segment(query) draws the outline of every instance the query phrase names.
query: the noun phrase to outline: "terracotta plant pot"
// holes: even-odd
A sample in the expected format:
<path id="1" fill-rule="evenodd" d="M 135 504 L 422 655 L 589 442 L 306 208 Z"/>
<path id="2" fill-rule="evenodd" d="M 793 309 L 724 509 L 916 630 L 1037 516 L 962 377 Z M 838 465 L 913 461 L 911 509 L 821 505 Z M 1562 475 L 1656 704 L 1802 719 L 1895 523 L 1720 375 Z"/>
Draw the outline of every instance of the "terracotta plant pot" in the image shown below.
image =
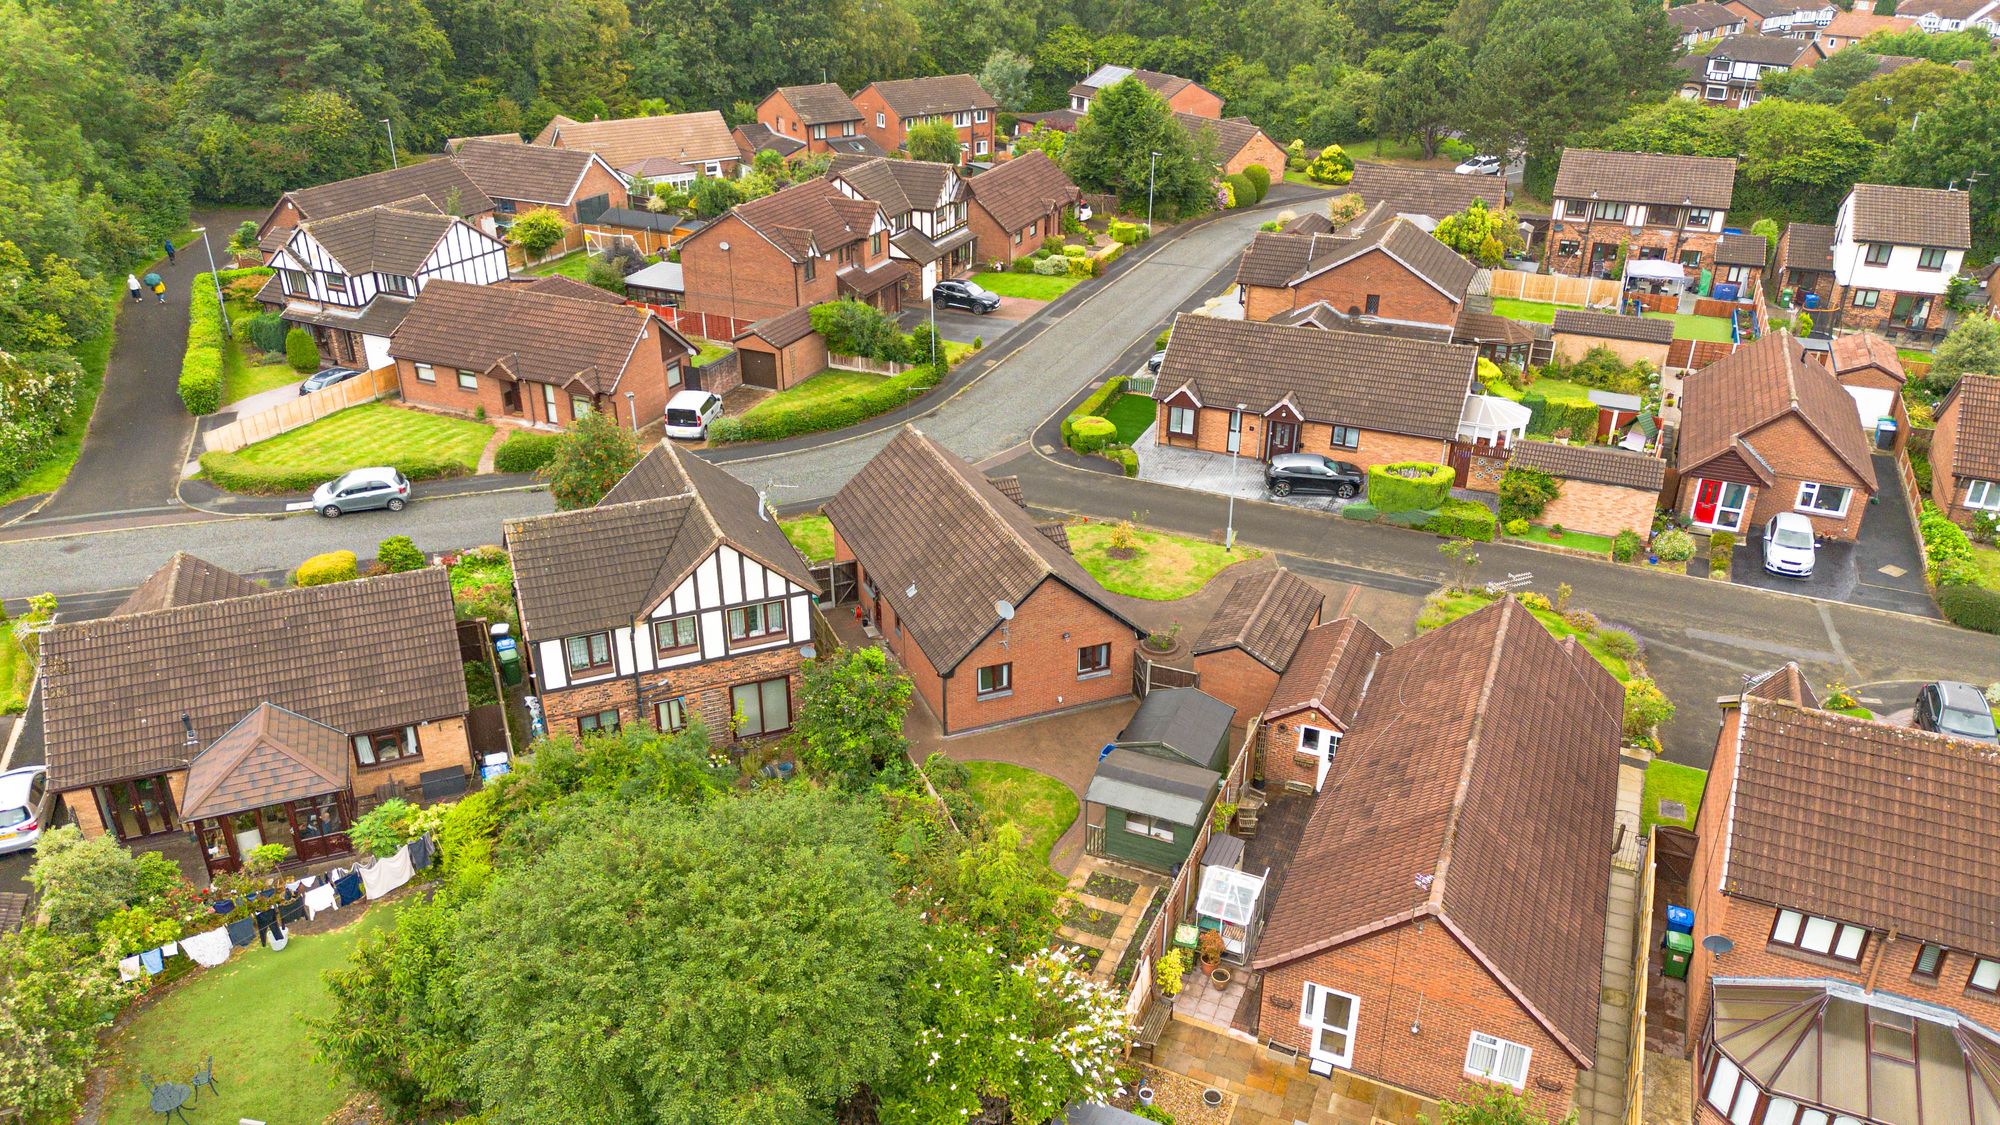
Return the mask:
<path id="1" fill-rule="evenodd" d="M 1210 981 L 1217 987 L 1226 986 L 1232 978 L 1232 973 L 1230 969 L 1219 967 L 1213 967 L 1209 974 Z"/>

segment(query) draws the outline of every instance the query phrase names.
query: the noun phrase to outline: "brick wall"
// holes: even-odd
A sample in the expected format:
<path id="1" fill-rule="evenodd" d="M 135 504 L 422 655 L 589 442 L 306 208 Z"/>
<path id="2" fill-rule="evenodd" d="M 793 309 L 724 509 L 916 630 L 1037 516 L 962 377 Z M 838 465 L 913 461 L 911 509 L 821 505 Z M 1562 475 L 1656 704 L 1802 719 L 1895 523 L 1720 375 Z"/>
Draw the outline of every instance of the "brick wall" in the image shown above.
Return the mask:
<path id="1" fill-rule="evenodd" d="M 1548 504 L 1538 522 L 1545 524 L 1561 523 L 1565 528 L 1614 536 L 1619 530 L 1632 529 L 1643 536 L 1648 535 L 1656 506 L 1657 494 L 1651 491 L 1575 480 L 1566 480 L 1561 483 L 1561 494 Z"/>
<path id="2" fill-rule="evenodd" d="M 1361 431 L 1356 449 L 1335 449 L 1332 445 L 1332 423 L 1308 421 L 1300 425 L 1299 449 L 1365 466 L 1415 460 L 1442 463 L 1450 444 L 1440 440 L 1368 430 Z M 1206 408 L 1197 410 L 1196 431 L 1193 441 L 1183 435 L 1167 436 L 1168 404 L 1162 401 L 1157 408 L 1160 440 L 1168 445 L 1226 454 L 1230 410 Z M 1264 449 L 1264 418 L 1246 411 L 1242 421 L 1240 456 L 1261 459 Z"/>
<path id="3" fill-rule="evenodd" d="M 1601 244 L 1610 248 L 1605 254 L 1614 256 L 1619 242 L 1626 241 L 1635 259 L 1642 248 L 1658 249 L 1668 261 L 1680 262 L 1682 251 L 1699 250 L 1701 255 L 1700 268 L 1715 268 L 1714 254 L 1719 235 L 1712 232 L 1682 232 L 1671 228 L 1649 227 L 1632 228 L 1622 223 L 1600 222 L 1587 224 L 1573 219 L 1563 219 L 1564 230 L 1550 232 L 1549 265 L 1554 272 L 1581 275 L 1591 260 L 1592 246 Z M 1563 256 L 1558 250 L 1564 241 L 1578 242 L 1577 253 Z"/>
<path id="4" fill-rule="evenodd" d="M 1195 84 L 1191 83 L 1174 94 L 1168 101 L 1169 108 L 1175 111 L 1219 120 L 1224 103 L 1221 97 Z M 1276 173 L 1279 167 L 1266 165 Z"/>
<path id="5" fill-rule="evenodd" d="M 1331 269 L 1322 272 L 1291 288 L 1293 307 L 1300 307 L 1324 300 L 1338 311 L 1366 312 L 1368 297 L 1375 296 L 1380 304 L 1375 314 L 1383 319 L 1445 325 L 1455 324 L 1460 303 L 1445 295 L 1383 251 L 1373 250 Z"/>
<path id="6" fill-rule="evenodd" d="M 1286 164 L 1284 150 L 1260 130 L 1233 156 L 1223 166 L 1223 174 L 1236 174 L 1253 164 L 1262 166 L 1270 173 L 1274 181 L 1282 179 Z"/>
<path id="7" fill-rule="evenodd" d="M 1258 286 L 1244 286 L 1245 319 L 1253 321 L 1266 321 L 1281 313 L 1289 311 L 1294 307 L 1292 290 L 1282 287 Z"/>
<path id="8" fill-rule="evenodd" d="M 1192 662 L 1200 677 L 1200 688 L 1208 694 L 1235 708 L 1234 724 L 1244 725 L 1260 713 L 1269 701 L 1278 679 L 1278 674 L 1239 648 L 1229 648 L 1196 656 Z"/>
<path id="9" fill-rule="evenodd" d="M 1314 787 L 1318 780 L 1317 758 L 1298 754 L 1302 727 L 1310 726 L 1337 731 L 1337 725 L 1316 709 L 1295 711 L 1265 723 L 1259 728 L 1258 747 L 1268 791 L 1274 792 L 1291 781 Z"/>
<path id="10" fill-rule="evenodd" d="M 1060 233 L 1060 208 L 1052 208 L 1029 226 L 1010 230 L 1003 228 L 977 200 L 973 198 L 968 205 L 968 222 L 974 234 L 974 260 L 981 263 L 992 261 L 1008 264 L 1037 250 L 1044 239 Z M 1018 245 L 1014 240 L 1017 235 L 1021 237 Z"/>
<path id="11" fill-rule="evenodd" d="M 1609 349 L 1627 365 L 1643 360 L 1658 368 L 1667 364 L 1669 345 L 1593 336 L 1576 333 L 1558 332 L 1552 334 L 1551 341 L 1554 353 L 1571 361 L 1579 360 L 1591 350 L 1601 347 Z"/>
<path id="12" fill-rule="evenodd" d="M 1842 286 L 1835 283 L 1830 300 L 1839 327 L 1850 330 L 1870 330 L 1885 333 L 1891 329 L 1890 321 L 1899 292 L 1891 289 L 1880 289 L 1876 307 L 1862 308 L 1852 305 L 1852 294 L 1856 287 Z M 1904 324 L 1895 326 L 1896 331 L 1939 330 L 1942 326 L 1945 310 L 1942 295 L 1914 294 L 1919 300 L 1929 296 L 1931 303 L 1925 319 L 1919 324 Z M 1821 310 L 1811 310 L 1816 322 L 1820 322 Z"/>
<path id="13" fill-rule="evenodd" d="M 756 352 L 774 355 L 780 389 L 788 388 L 828 368 L 828 354 L 824 338 L 816 333 L 810 333 L 800 340 L 781 348 L 776 348 L 756 336 L 745 336 L 735 344 L 740 352 Z M 704 389 L 713 390 L 717 389 L 704 379 Z M 741 383 L 740 372 L 732 387 Z"/>
<path id="14" fill-rule="evenodd" d="M 682 306 L 690 313 L 712 313 L 754 322 L 795 308 L 835 299 L 837 287 L 832 261 L 818 262 L 813 281 L 804 281 L 801 270 L 774 245 L 732 214 L 724 217 L 685 240 L 681 246 L 685 292 Z M 731 248 L 726 253 L 719 249 L 725 241 Z"/>
<path id="15" fill-rule="evenodd" d="M 1938 412 L 1935 418 L 1935 428 L 1932 434 L 1929 455 L 1933 470 L 1930 499 L 1954 521 L 1969 525 L 1972 513 L 1961 504 L 1966 488 L 1957 483 L 1953 475 L 1959 431 L 1959 411 L 1955 400 L 1951 408 Z"/>
<path id="16" fill-rule="evenodd" d="M 461 387 L 456 366 L 432 364 L 433 381 L 420 380 L 416 361 L 399 357 L 395 362 L 399 387 L 405 403 L 470 417 L 482 407 L 489 418 L 535 423 L 551 421 L 564 426 L 576 420 L 571 389 L 557 387 L 554 418 L 549 416 L 543 383 L 524 381 L 514 384 L 483 374 L 476 375 L 476 388 Z M 655 322 L 635 348 L 613 393 L 595 397 L 595 408 L 628 427 L 635 422 L 642 428 L 661 418 L 666 399 L 685 384 L 687 365 L 693 356 Z M 509 408 L 506 395 L 510 387 L 518 390 L 519 408 Z M 678 382 L 669 386 L 670 369 L 679 365 Z M 635 398 L 625 398 L 629 390 Z"/>
<path id="17" fill-rule="evenodd" d="M 622 727 L 650 730 L 655 727 L 655 704 L 677 696 L 685 699 L 689 716 L 699 715 L 716 741 L 728 740 L 734 709 L 731 693 L 733 686 L 784 677 L 789 680 L 794 715 L 799 701 L 801 659 L 796 646 L 788 645 L 696 664 L 640 674 L 637 683 L 629 675 L 546 692 L 542 696 L 548 728 L 552 735 L 576 735 L 578 717 L 616 709 Z M 669 685 L 663 689 L 658 686 L 663 678 Z"/>

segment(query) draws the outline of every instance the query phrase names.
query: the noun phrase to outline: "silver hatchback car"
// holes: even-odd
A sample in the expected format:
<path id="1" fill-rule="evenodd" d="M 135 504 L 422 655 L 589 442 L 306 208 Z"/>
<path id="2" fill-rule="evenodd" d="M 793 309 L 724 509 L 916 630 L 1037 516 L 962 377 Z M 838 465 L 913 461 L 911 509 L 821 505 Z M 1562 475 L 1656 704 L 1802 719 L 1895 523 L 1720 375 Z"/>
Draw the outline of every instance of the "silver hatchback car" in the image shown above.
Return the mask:
<path id="1" fill-rule="evenodd" d="M 313 507 L 325 518 L 336 518 L 346 513 L 372 509 L 403 510 L 410 497 L 410 482 L 393 467 L 374 467 L 353 470 L 320 486 L 312 497 Z"/>

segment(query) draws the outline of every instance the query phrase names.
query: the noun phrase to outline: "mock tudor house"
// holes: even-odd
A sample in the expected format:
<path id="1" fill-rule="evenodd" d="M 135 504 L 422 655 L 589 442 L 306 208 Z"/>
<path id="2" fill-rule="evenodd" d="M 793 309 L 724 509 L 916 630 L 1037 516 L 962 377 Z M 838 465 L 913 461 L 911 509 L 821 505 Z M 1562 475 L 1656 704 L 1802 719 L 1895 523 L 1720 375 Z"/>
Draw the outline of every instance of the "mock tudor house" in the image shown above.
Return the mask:
<path id="1" fill-rule="evenodd" d="M 1323 1076 L 1342 1070 L 1431 1099 L 1460 1096 L 1470 1081 L 1521 1092 L 1538 1115 L 1559 1121 L 1572 1106 L 1581 1074 L 1595 1065 L 1607 887 L 1612 859 L 1623 692 L 1617 680 L 1572 639 L 1559 642 L 1510 596 L 1390 651 L 1349 625 L 1353 655 L 1339 658 L 1329 709 L 1353 714 L 1298 840 L 1249 963 L 1262 977 L 1257 1030 L 1269 1050 Z"/>
<path id="2" fill-rule="evenodd" d="M 888 223 L 889 258 L 909 263 L 903 272 L 904 297 L 914 301 L 926 301 L 934 284 L 967 271 L 973 263 L 975 234 L 968 221 L 969 195 L 966 182 L 953 166 L 931 162 L 879 157 L 835 156 L 830 165 L 827 179 L 847 196 L 877 204 Z"/>
<path id="3" fill-rule="evenodd" d="M 1732 200 L 1736 161 L 1732 158 L 1649 154 L 1566 148 L 1554 183 L 1548 266 L 1555 272 L 1591 276 L 1605 274 L 1624 243 L 1634 259 L 1676 261 L 1692 272 L 1714 267 L 1714 250 L 1726 224 L 1726 214 Z"/>
<path id="4" fill-rule="evenodd" d="M 505 228 L 522 210 L 553 209 L 570 224 L 594 222 L 612 207 L 626 204 L 626 180 L 595 152 L 579 149 L 561 149 L 513 142 L 476 139 L 461 143 L 453 157 L 495 205 L 498 221 Z"/>
<path id="5" fill-rule="evenodd" d="M 55 626 L 42 637 L 42 687 L 48 778 L 86 838 L 109 834 L 130 847 L 174 851 L 193 835 L 209 877 L 236 870 L 255 847 L 283 845 L 290 863 L 310 864 L 351 853 L 348 829 L 356 815 L 383 797 L 418 790 L 426 773 L 473 768 L 466 718 L 469 709 L 448 574 L 436 567 L 321 586 L 269 590 L 211 563 L 180 553 L 105 618 Z"/>
<path id="6" fill-rule="evenodd" d="M 1063 218 L 1082 202 L 1082 193 L 1057 164 L 1045 154 L 1035 150 L 1015 157 L 964 182 L 968 202 L 967 221 L 974 235 L 973 252 L 979 261 L 1007 264 L 1038 249 L 1044 239 L 1061 235 Z"/>
<path id="7" fill-rule="evenodd" d="M 1724 108 L 1743 108 L 1759 100 L 1761 81 L 1773 74 L 1810 67 L 1825 57 L 1825 50 L 1814 40 L 1783 35 L 1749 34 L 1728 36 L 1702 54 L 1688 54 L 1675 61 L 1687 73 L 1680 91 L 1681 97 Z"/>
<path id="8" fill-rule="evenodd" d="M 1667 20 L 1679 34 L 1682 47 L 1691 52 L 1699 43 L 1741 33 L 1745 27 L 1744 17 L 1719 3 L 1702 0 L 1667 9 Z"/>
<path id="9" fill-rule="evenodd" d="M 1435 330 L 1448 339 L 1464 308 L 1466 292 L 1477 272 L 1471 264 L 1409 219 L 1381 216 L 1379 208 L 1331 234 L 1296 234 L 1289 231 L 1259 232 L 1241 258 L 1236 282 L 1241 290 L 1245 317 L 1252 321 L 1266 321 L 1279 314 L 1321 302 L 1348 317 Z"/>
<path id="10" fill-rule="evenodd" d="M 1265 704 L 1258 734 L 1258 748 L 1266 781 L 1297 793 L 1318 793 L 1323 789 L 1339 745 L 1355 722 L 1365 688 L 1379 658 L 1391 650 L 1389 643 L 1356 617 L 1343 617 L 1306 631 Z"/>
<path id="11" fill-rule="evenodd" d="M 382 205 L 427 210 L 460 217 L 489 235 L 496 232 L 494 204 L 455 160 L 439 158 L 405 164 L 398 168 L 285 192 L 259 225 L 259 245 L 267 257 L 285 244 L 290 230 L 305 222 L 336 217 Z"/>
<path id="12" fill-rule="evenodd" d="M 1193 663 L 1204 691 L 1234 708 L 1237 715 L 1247 720 L 1261 714 L 1307 632 L 1319 624 L 1323 595 L 1311 583 L 1282 567 L 1244 575 L 1236 580 L 1192 646 Z"/>
<path id="13" fill-rule="evenodd" d="M 734 177 L 740 174 L 742 157 L 730 129 L 719 111 L 707 111 L 582 122 L 558 115 L 536 135 L 532 144 L 557 148 L 594 152 L 628 181 L 638 174 L 657 181 L 691 177 L 696 172 L 712 177 Z M 676 173 L 669 164 L 686 170 Z"/>
<path id="14" fill-rule="evenodd" d="M 1541 523 L 1607 536 L 1629 529 L 1645 537 L 1651 527 L 1664 481 L 1666 463 L 1657 456 L 1607 445 L 1587 444 L 1560 444 L 1530 440 L 1516 443 L 1509 448 L 1509 465 L 1544 471 L 1558 480 L 1561 493 L 1547 504 L 1540 518 Z"/>
<path id="15" fill-rule="evenodd" d="M 550 428 L 564 426 L 589 413 L 604 413 L 624 428 L 641 429 L 661 420 L 667 399 L 682 388 L 695 346 L 653 311 L 579 291 L 588 287 L 543 285 L 477 286 L 442 281 L 427 288 L 414 303 L 388 345 L 405 402 L 468 416 L 481 410 L 491 418 Z"/>
<path id="16" fill-rule="evenodd" d="M 1971 243 L 1969 193 L 1964 191 L 1857 183 L 1839 207 L 1831 248 L 1836 328 L 1885 330 L 1894 333 L 1933 333 L 1941 328 L 1945 312 L 1943 299 L 1949 280 L 1959 272 Z"/>
<path id="17" fill-rule="evenodd" d="M 1834 228 L 1830 224 L 1788 223 L 1777 248 L 1777 286 L 1782 297 L 1789 290 L 1792 307 L 1804 307 L 1808 295 L 1816 296 L 1817 301 L 1811 312 L 1816 317 L 1827 315 L 1820 310 L 1831 310 L 1834 290 L 1833 251 Z"/>
<path id="18" fill-rule="evenodd" d="M 946 735 L 1124 698 L 1131 694 L 1134 651 L 1143 630 L 1121 612 L 1094 579 L 1070 556 L 1061 524 L 1038 528 L 1018 499 L 1017 481 L 993 481 L 912 427 L 906 427 L 824 506 L 835 535 L 835 562 L 855 564 L 862 614 L 906 672 Z"/>
<path id="19" fill-rule="evenodd" d="M 505 523 L 525 641 L 533 654 L 535 681 L 550 734 L 567 735 L 632 728 L 676 732 L 698 719 L 714 739 L 735 741 L 776 735 L 791 728 L 806 646 L 812 641 L 813 576 L 751 487 L 666 441 L 653 449 L 594 507 Z"/>
<path id="20" fill-rule="evenodd" d="M 1079 115 L 1087 113 L 1099 91 L 1128 78 L 1136 80 L 1162 98 L 1174 113 L 1212 119 L 1221 119 L 1224 99 L 1193 80 L 1156 71 L 1107 64 L 1099 67 L 1069 90 L 1070 111 Z"/>
<path id="21" fill-rule="evenodd" d="M 1697 528 L 1743 534 L 1783 511 L 1807 515 L 1819 536 L 1849 541 L 1857 537 L 1864 510 L 1878 487 L 1868 437 L 1864 434 L 1856 401 L 1824 365 L 1805 359 L 1796 341 L 1783 331 L 1771 333 L 1685 378 L 1676 469 L 1680 480 L 1676 509 L 1688 515 Z"/>
<path id="22" fill-rule="evenodd" d="M 1970 373 L 1963 375 L 1938 408 L 1930 453 L 1933 475 L 1931 500 L 1952 520 L 1970 527 L 1976 515 L 2000 516 L 2000 377 Z"/>
<path id="23" fill-rule="evenodd" d="M 1688 890 L 1696 940 L 1687 978 L 1687 1024 L 1697 1125 L 1823 1125 L 1852 1122 L 1933 1125 L 2000 1122 L 2000 926 L 1986 900 L 2000 874 L 1990 828 L 2000 816 L 2000 764 L 1983 743 L 1822 710 L 1793 665 L 1722 701 L 1722 721 L 1699 815 Z"/>
<path id="24" fill-rule="evenodd" d="M 394 206 L 377 206 L 276 230 L 285 238 L 268 259 L 275 272 L 257 293 L 259 302 L 279 310 L 285 321 L 310 330 L 326 362 L 368 369 L 388 365 L 390 340 L 421 292 L 436 280 L 488 287 L 510 277 L 504 242 L 463 219 L 434 210 L 422 196 Z"/>
<path id="25" fill-rule="evenodd" d="M 1368 208 L 1387 203 L 1390 213 L 1414 221 L 1428 231 L 1445 218 L 1468 209 L 1475 200 L 1483 201 L 1489 210 L 1497 211 L 1507 207 L 1506 186 L 1502 177 L 1459 175 L 1447 170 L 1427 169 L 1356 161 L 1352 179 L 1345 192 L 1359 195 Z"/>
<path id="26" fill-rule="evenodd" d="M 960 146 L 962 163 L 991 161 L 994 153 L 995 119 L 999 109 L 996 99 L 969 74 L 954 74 L 872 82 L 853 96 L 853 105 L 862 112 L 861 133 L 887 151 L 903 149 L 909 127 L 929 121 L 948 121 L 956 128 Z"/>
<path id="27" fill-rule="evenodd" d="M 849 296 L 891 313 L 901 309 L 901 284 L 911 273 L 908 263 L 890 254 L 891 223 L 878 204 L 858 198 L 823 176 L 738 205 L 681 243 L 687 311 L 735 318 L 743 326 L 795 309 Z"/>
<path id="28" fill-rule="evenodd" d="M 808 154 L 832 153 L 829 139 L 860 137 L 863 113 L 835 82 L 779 87 L 761 101 L 756 108 L 756 122 L 772 134 L 799 143 Z"/>

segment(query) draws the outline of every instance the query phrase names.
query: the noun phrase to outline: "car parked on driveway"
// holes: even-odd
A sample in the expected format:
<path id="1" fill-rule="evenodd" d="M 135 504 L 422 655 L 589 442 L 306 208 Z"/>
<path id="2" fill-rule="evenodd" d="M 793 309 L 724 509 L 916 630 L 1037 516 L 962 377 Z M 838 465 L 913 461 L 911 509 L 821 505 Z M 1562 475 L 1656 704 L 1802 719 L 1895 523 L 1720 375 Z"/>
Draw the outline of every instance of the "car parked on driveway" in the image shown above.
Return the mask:
<path id="1" fill-rule="evenodd" d="M 969 281 L 959 280 L 945 280 L 937 283 L 933 288 L 932 299 L 938 307 L 951 307 L 962 308 L 981 315 L 992 313 L 1000 307 L 1001 297 Z"/>
<path id="2" fill-rule="evenodd" d="M 1309 453 L 1279 454 L 1268 463 L 1265 476 L 1268 492 L 1280 497 L 1298 493 L 1313 493 L 1326 494 L 1345 499 L 1359 495 L 1365 483 L 1365 472 L 1356 465 Z"/>
<path id="3" fill-rule="evenodd" d="M 299 387 L 299 394 L 303 395 L 312 393 L 354 378 L 362 374 L 361 370 L 345 367 L 335 367 L 319 371 L 306 378 Z"/>
<path id="4" fill-rule="evenodd" d="M 1164 350 L 1153 353 L 1149 358 L 1146 365 L 1149 373 L 1157 376 L 1162 368 L 1166 354 Z"/>
<path id="5" fill-rule="evenodd" d="M 54 799 L 47 785 L 45 767 L 36 765 L 0 773 L 0 854 L 34 848 L 48 826 Z"/>
<path id="6" fill-rule="evenodd" d="M 1817 550 L 1816 536 L 1811 522 L 1800 513 L 1784 512 L 1771 518 L 1764 527 L 1764 570 L 1775 575 L 1809 578 L 1813 573 Z"/>
<path id="7" fill-rule="evenodd" d="M 400 511 L 406 506 L 410 496 L 410 482 L 394 467 L 372 467 L 353 470 L 320 486 L 312 497 L 313 508 L 326 518 L 336 518 L 349 512 L 377 509 Z"/>
<path id="8" fill-rule="evenodd" d="M 1457 174 L 1468 175 L 1499 175 L 1503 171 L 1504 162 L 1500 157 L 1494 156 L 1475 155 L 1458 165 L 1454 170 Z"/>
<path id="9" fill-rule="evenodd" d="M 696 390 L 683 390 L 675 394 L 665 406 L 664 431 L 667 437 L 688 440 L 705 440 L 708 426 L 722 416 L 722 399 L 711 392 Z"/>
<path id="10" fill-rule="evenodd" d="M 2000 742 L 2000 736 L 1982 690 L 1968 682 L 1938 681 L 1925 686 L 1919 691 L 1913 714 L 1913 724 L 1920 728 L 1989 743 Z"/>

